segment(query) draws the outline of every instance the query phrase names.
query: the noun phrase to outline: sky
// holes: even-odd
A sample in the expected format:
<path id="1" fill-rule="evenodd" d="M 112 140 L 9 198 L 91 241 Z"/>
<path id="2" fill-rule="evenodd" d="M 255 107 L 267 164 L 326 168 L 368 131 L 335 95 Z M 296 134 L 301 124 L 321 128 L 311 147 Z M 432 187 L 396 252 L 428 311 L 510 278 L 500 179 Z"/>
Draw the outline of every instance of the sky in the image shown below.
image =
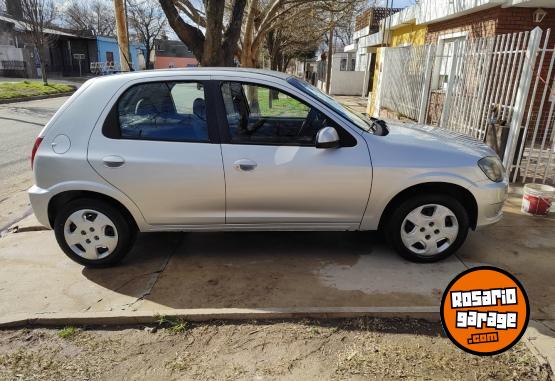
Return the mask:
<path id="1" fill-rule="evenodd" d="M 393 0 L 393 8 L 401 8 L 413 5 L 415 4 L 415 0 Z M 386 0 L 378 0 L 377 3 L 379 3 L 379 6 L 386 6 Z M 391 0 L 389 0 L 389 4 L 391 7 Z"/>

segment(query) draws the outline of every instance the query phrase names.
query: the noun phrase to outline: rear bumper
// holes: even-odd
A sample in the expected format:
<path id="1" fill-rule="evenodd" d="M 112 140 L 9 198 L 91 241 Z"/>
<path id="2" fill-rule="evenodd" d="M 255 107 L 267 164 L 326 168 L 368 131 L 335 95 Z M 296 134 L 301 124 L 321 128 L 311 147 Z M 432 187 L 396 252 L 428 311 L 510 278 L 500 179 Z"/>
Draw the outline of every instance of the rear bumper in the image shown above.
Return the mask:
<path id="1" fill-rule="evenodd" d="M 34 185 L 28 190 L 28 193 L 32 208 L 36 218 L 40 223 L 48 228 L 52 228 L 48 216 L 48 205 L 51 198 L 51 193 L 47 190 L 40 188 Z"/>
<path id="2" fill-rule="evenodd" d="M 496 183 L 489 181 L 477 186 L 472 190 L 476 200 L 478 208 L 477 222 L 476 225 L 477 229 L 496 223 L 503 217 L 503 206 L 508 194 L 508 181 Z"/>

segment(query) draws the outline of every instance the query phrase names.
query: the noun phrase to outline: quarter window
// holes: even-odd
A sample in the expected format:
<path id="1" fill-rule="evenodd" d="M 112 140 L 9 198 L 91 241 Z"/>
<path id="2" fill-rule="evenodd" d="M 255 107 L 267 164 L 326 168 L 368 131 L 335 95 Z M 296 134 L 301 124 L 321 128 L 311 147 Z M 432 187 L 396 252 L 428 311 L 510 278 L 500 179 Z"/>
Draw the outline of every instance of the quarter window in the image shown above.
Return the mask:
<path id="1" fill-rule="evenodd" d="M 117 115 L 120 131 L 120 139 L 135 139 L 173 141 L 208 142 L 208 128 L 206 120 L 205 92 L 203 84 L 196 82 L 152 82 L 133 86 L 125 92 L 118 102 L 117 107 Z"/>
<path id="2" fill-rule="evenodd" d="M 327 126 L 337 127 L 335 123 L 327 118 L 323 113 L 284 93 L 279 90 L 265 86 L 235 82 L 223 82 L 221 89 L 225 107 L 231 141 L 237 143 L 288 145 L 313 145 L 315 141 L 315 136 L 320 129 Z"/>

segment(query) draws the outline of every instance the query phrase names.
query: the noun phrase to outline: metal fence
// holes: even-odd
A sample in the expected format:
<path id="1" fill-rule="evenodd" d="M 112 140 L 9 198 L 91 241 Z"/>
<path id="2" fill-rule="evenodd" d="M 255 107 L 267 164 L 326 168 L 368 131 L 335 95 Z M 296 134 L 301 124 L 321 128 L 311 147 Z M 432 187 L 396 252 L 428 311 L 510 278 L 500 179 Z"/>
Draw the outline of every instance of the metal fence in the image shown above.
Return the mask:
<path id="1" fill-rule="evenodd" d="M 0 60 L 0 76 L 11 77 L 27 77 L 27 70 L 26 72 L 27 64 L 25 61 L 9 60 Z"/>
<path id="2" fill-rule="evenodd" d="M 430 71 L 429 64 L 429 60 L 433 51 L 436 49 L 434 45 L 423 46 L 390 48 L 384 50 L 383 80 L 381 98 L 381 106 L 393 110 L 409 118 L 417 120 L 422 119 L 422 103 L 426 101 L 427 94 L 426 87 L 429 82 L 427 75 Z"/>
<path id="3" fill-rule="evenodd" d="M 513 182 L 532 182 L 555 183 L 555 150 L 554 113 L 555 99 L 554 44 L 550 36 L 551 32 L 536 28 L 531 31 L 470 40 L 460 39 L 452 42 L 447 50 L 446 44 L 384 49 L 382 76 L 377 104 L 421 123 L 430 122 L 430 111 L 433 106 L 440 109 L 437 125 L 487 142 L 498 152 Z"/>
<path id="4" fill-rule="evenodd" d="M 93 75 L 104 75 L 118 73 L 121 71 L 121 67 L 120 63 L 115 62 L 111 61 L 105 62 L 90 62 L 90 70 Z M 141 70 L 132 62 L 130 62 L 129 65 L 133 70 Z"/>

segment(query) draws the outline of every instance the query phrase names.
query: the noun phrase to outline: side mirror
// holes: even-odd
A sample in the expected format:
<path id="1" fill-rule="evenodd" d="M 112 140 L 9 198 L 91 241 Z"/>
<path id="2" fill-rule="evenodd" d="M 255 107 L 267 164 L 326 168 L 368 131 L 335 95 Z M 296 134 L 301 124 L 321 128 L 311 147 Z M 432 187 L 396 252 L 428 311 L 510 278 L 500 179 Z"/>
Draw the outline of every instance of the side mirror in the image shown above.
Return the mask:
<path id="1" fill-rule="evenodd" d="M 316 139 L 316 148 L 338 148 L 340 145 L 340 140 L 337 132 L 335 128 L 331 127 L 324 127 L 317 132 Z"/>

